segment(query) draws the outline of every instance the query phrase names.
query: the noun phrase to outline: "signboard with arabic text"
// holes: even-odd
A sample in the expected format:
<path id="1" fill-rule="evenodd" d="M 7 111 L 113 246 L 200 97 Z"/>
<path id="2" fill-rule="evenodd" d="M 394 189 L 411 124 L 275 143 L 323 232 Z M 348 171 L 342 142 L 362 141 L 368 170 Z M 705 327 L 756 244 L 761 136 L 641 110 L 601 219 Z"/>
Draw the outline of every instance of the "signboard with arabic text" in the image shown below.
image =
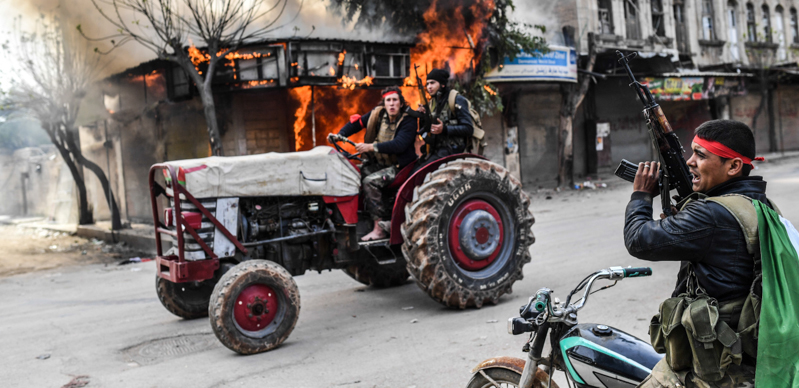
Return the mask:
<path id="1" fill-rule="evenodd" d="M 513 60 L 506 58 L 500 66 L 493 69 L 485 75 L 485 80 L 492 82 L 513 82 L 536 81 L 577 82 L 577 53 L 573 48 L 549 45 L 549 51 L 545 54 L 537 52 L 533 55 L 526 53 L 522 53 Z"/>

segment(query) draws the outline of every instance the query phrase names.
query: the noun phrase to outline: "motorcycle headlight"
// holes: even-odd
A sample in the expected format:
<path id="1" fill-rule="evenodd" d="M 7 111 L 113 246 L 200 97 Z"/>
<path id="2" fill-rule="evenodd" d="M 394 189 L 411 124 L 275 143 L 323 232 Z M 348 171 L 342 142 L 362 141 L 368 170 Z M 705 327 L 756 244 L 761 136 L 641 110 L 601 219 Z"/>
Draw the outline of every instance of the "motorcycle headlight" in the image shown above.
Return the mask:
<path id="1" fill-rule="evenodd" d="M 523 318 L 519 317 L 515 317 L 508 320 L 508 333 L 512 335 L 517 335 L 533 331 L 533 323 L 529 322 Z"/>

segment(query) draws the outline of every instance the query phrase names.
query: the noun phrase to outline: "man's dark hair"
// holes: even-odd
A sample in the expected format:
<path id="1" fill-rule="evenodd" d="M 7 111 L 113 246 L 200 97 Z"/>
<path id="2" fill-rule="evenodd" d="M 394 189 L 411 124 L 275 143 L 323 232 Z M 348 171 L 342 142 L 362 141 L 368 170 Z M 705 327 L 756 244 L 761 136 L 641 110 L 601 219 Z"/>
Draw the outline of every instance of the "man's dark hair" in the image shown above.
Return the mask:
<path id="1" fill-rule="evenodd" d="M 754 159 L 756 152 L 755 138 L 751 129 L 744 123 L 732 120 L 720 120 L 707 121 L 696 128 L 695 134 L 704 139 L 718 142 L 748 158 Z M 742 176 L 748 176 L 752 168 L 748 165 L 743 165 L 742 172 Z M 721 157 L 722 161 L 730 159 Z"/>
<path id="2" fill-rule="evenodd" d="M 381 100 L 379 104 L 381 106 L 385 105 L 384 104 L 384 99 L 382 96 L 383 95 L 387 93 L 392 91 L 397 92 L 400 100 L 401 105 L 400 109 L 401 108 L 405 107 L 406 103 L 406 102 L 402 93 L 401 89 L 397 86 L 389 86 L 382 90 L 381 93 Z"/>

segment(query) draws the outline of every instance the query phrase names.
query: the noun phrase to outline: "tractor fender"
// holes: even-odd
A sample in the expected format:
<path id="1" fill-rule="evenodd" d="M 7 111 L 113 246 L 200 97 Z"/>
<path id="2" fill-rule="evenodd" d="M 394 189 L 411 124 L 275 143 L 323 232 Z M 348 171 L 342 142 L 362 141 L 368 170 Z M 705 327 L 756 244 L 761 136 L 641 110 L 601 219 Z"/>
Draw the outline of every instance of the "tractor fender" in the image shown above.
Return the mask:
<path id="1" fill-rule="evenodd" d="M 397 193 L 392 213 L 390 235 L 390 244 L 399 244 L 403 242 L 403 238 L 401 232 L 401 227 L 405 220 L 405 205 L 413 200 L 413 190 L 418 186 L 422 184 L 427 174 L 438 169 L 441 165 L 453 160 L 469 158 L 474 158 L 488 160 L 488 159 L 480 155 L 465 153 L 450 155 L 432 162 L 410 176 L 400 188 Z"/>

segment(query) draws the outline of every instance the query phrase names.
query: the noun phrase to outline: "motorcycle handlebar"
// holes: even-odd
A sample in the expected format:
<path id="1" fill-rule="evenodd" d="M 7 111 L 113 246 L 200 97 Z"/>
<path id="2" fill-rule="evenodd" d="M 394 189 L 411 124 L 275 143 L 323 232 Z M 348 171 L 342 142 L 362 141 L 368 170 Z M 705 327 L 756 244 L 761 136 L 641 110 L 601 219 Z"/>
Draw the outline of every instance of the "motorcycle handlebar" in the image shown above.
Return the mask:
<path id="1" fill-rule="evenodd" d="M 624 268 L 624 277 L 627 278 L 631 277 L 635 277 L 652 276 L 652 269 L 649 267 L 639 267 L 635 268 Z"/>

